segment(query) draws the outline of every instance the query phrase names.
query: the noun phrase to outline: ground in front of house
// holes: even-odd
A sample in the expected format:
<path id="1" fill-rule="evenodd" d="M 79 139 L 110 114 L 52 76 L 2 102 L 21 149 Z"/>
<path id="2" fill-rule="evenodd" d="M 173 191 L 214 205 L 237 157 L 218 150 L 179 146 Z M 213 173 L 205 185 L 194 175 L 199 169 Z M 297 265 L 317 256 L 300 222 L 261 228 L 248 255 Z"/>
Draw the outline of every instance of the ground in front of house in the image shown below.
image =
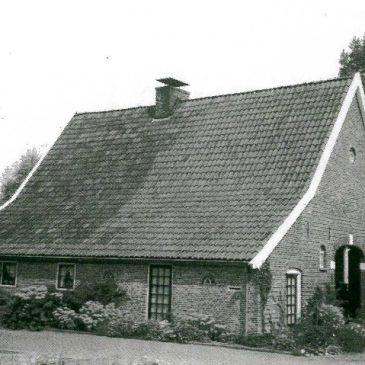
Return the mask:
<path id="1" fill-rule="evenodd" d="M 172 364 L 185 365 L 197 364 L 202 365 L 233 365 L 237 364 L 244 365 L 268 364 L 297 365 L 310 363 L 319 365 L 342 364 L 365 364 L 365 354 L 352 354 L 322 357 L 299 357 L 283 354 L 252 351 L 215 346 L 167 343 L 129 339 L 110 338 L 92 335 L 47 331 L 39 332 L 0 330 L 0 364 L 28 363 L 18 360 L 34 357 L 38 354 L 52 355 L 66 359 L 65 364 L 117 364 L 139 364 L 138 360 L 145 356 L 150 360 L 158 360 L 158 364 L 168 365 Z M 20 353 L 15 356 L 5 351 L 15 351 Z"/>

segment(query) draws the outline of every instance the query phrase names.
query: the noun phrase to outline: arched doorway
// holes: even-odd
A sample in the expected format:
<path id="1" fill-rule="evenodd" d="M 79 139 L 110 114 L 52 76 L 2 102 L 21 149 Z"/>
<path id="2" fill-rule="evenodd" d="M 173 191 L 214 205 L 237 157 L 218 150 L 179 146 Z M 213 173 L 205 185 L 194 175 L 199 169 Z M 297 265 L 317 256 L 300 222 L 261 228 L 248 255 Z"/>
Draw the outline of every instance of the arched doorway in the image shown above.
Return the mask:
<path id="1" fill-rule="evenodd" d="M 360 263 L 364 260 L 364 255 L 361 249 L 355 246 L 349 245 L 340 247 L 336 252 L 335 259 L 335 281 L 337 293 L 337 297 L 341 302 L 345 310 L 345 314 L 354 318 L 361 307 L 361 276 Z"/>

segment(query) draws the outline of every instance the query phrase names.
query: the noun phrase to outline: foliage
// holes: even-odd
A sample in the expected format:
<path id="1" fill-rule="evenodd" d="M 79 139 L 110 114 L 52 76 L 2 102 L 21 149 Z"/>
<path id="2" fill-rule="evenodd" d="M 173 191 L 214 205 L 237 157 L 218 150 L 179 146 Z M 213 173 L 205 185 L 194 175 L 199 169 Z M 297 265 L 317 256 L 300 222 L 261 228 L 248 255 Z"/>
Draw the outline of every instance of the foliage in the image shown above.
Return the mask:
<path id="1" fill-rule="evenodd" d="M 134 337 L 149 340 L 169 341 L 173 341 L 176 337 L 170 323 L 167 320 L 163 321 L 149 320 L 139 324 L 134 327 L 134 331 L 132 335 Z"/>
<path id="2" fill-rule="evenodd" d="M 104 305 L 98 302 L 88 301 L 80 308 L 79 312 L 76 311 L 67 307 L 62 307 L 58 308 L 53 312 L 54 322 L 57 328 L 74 329 L 92 331 L 101 331 L 101 324 L 107 321 L 114 322 L 123 316 L 120 309 L 115 306 L 115 303 L 111 303 Z"/>
<path id="3" fill-rule="evenodd" d="M 186 322 L 185 326 L 189 324 L 196 329 L 198 337 L 215 341 L 221 341 L 221 340 L 231 336 L 226 327 L 226 326 L 216 322 L 214 318 L 209 315 L 200 314 L 196 314 L 191 316 L 185 320 Z"/>
<path id="4" fill-rule="evenodd" d="M 125 290 L 121 289 L 118 284 L 114 279 L 109 279 L 107 280 L 101 280 L 93 282 L 87 282 L 83 283 L 73 291 L 68 291 L 64 293 L 64 301 L 67 306 L 76 311 L 79 311 L 83 304 L 89 301 L 99 302 L 104 305 L 111 303 L 114 303 L 118 306 L 125 302 L 128 298 Z"/>
<path id="5" fill-rule="evenodd" d="M 313 296 L 309 301 L 302 318 L 300 322 L 291 329 L 291 336 L 295 343 L 297 349 L 302 349 L 302 351 L 315 354 L 336 353 L 340 351 L 363 351 L 365 348 L 365 327 L 360 324 L 351 323 L 347 324 L 343 313 L 343 309 L 335 304 L 339 304 L 336 300 L 335 293 L 328 288 L 324 290 L 317 288 Z"/>
<path id="6" fill-rule="evenodd" d="M 289 330 L 287 331 L 282 331 L 281 333 L 277 333 L 276 335 L 272 337 L 272 347 L 278 350 L 285 351 L 290 351 L 296 354 L 300 353 L 300 351 L 297 351 L 298 347 L 293 336 L 291 331 Z"/>
<path id="7" fill-rule="evenodd" d="M 88 287 L 88 290 L 81 290 L 80 295 L 66 291 L 62 293 L 52 291 L 52 289 L 42 286 L 32 286 L 21 289 L 12 295 L 5 308 L 5 312 L 3 318 L 3 324 L 7 327 L 15 329 L 22 328 L 28 328 L 32 330 L 40 330 L 49 325 L 65 329 L 73 329 L 93 331 L 104 321 L 115 319 L 122 316 L 121 311 L 115 303 L 102 304 L 96 301 L 90 301 L 83 302 L 84 298 L 92 296 L 97 298 L 101 298 L 105 301 L 110 300 L 120 301 L 126 298 L 125 292 L 121 290 L 116 291 L 114 283 L 107 285 L 105 289 L 100 289 L 101 283 L 97 283 L 93 286 Z M 96 289 L 93 293 L 89 293 L 92 289 Z M 69 298 L 76 299 L 73 301 Z"/>
<path id="8" fill-rule="evenodd" d="M 112 321 L 122 317 L 121 311 L 116 307 L 115 303 L 111 303 L 104 305 L 98 302 L 88 301 L 81 307 L 79 312 L 76 318 L 82 325 L 86 330 L 91 331 L 96 329 L 99 324 L 108 320 Z"/>
<path id="9" fill-rule="evenodd" d="M 323 313 L 319 313 L 322 309 L 322 305 L 330 305 L 338 307 L 340 303 L 336 298 L 336 292 L 329 283 L 323 288 L 318 286 L 315 290 L 313 296 L 309 300 L 305 309 L 304 315 L 305 319 L 309 317 L 315 324 L 320 324 L 319 321 L 324 320 L 320 318 Z"/>
<path id="10" fill-rule="evenodd" d="M 348 77 L 352 76 L 355 72 L 365 72 L 365 34 L 362 38 L 354 37 L 352 41 L 350 42 L 348 51 L 343 50 L 340 56 L 340 64 L 339 77 Z"/>
<path id="11" fill-rule="evenodd" d="M 271 290 L 272 280 L 272 276 L 270 268 L 269 262 L 265 262 L 260 269 L 256 269 L 252 271 L 251 277 L 253 281 L 254 285 L 258 287 L 260 295 L 260 302 L 261 320 L 261 324 L 263 333 L 265 329 L 265 317 L 264 313 L 268 298 Z"/>
<path id="12" fill-rule="evenodd" d="M 5 310 L 2 320 L 3 326 L 13 329 L 21 329 L 26 328 L 32 330 L 41 330 L 46 326 L 52 324 L 53 320 L 52 312 L 62 304 L 62 294 L 58 293 L 52 293 L 48 291 L 47 287 L 43 286 L 32 286 L 30 287 L 24 288 L 15 293 L 9 302 Z"/>
<path id="13" fill-rule="evenodd" d="M 2 184 L 0 194 L 0 203 L 3 203 L 10 199 L 21 184 L 39 160 L 40 158 L 40 154 L 36 148 L 32 148 L 27 150 L 20 158 L 19 160 L 12 165 L 6 168 L 5 169 L 0 179 Z"/>
<path id="14" fill-rule="evenodd" d="M 63 329 L 67 329 L 72 330 L 77 328 L 76 321 L 77 314 L 74 310 L 67 307 L 60 307 L 58 308 L 57 308 L 53 311 L 54 323 L 57 328 Z"/>
<path id="15" fill-rule="evenodd" d="M 136 323 L 128 317 L 124 317 L 121 315 L 118 317 L 113 317 L 97 325 L 96 328 L 99 334 L 103 334 L 112 337 L 137 338 L 148 340 L 154 340 L 176 342 L 184 343 L 193 341 L 206 342 L 211 340 L 230 341 L 234 338 L 226 329 L 226 327 L 215 322 L 212 317 L 204 315 L 198 315 L 188 318 L 171 318 L 171 321 L 165 320 L 162 321 L 150 320 L 139 323 Z"/>
<path id="16" fill-rule="evenodd" d="M 12 294 L 8 291 L 2 288 L 0 288 L 0 306 L 3 306 L 8 304 L 12 297 Z"/>
<path id="17" fill-rule="evenodd" d="M 237 342 L 240 344 L 251 347 L 256 348 L 267 347 L 271 347 L 272 343 L 272 335 L 270 334 L 265 334 L 261 335 L 249 335 L 240 337 Z"/>
<path id="18" fill-rule="evenodd" d="M 99 323 L 96 327 L 96 332 L 100 335 L 105 335 L 110 337 L 127 338 L 137 337 L 136 332 L 137 326 L 133 320 L 126 318 L 117 318 L 112 321 L 106 321 Z"/>
<path id="19" fill-rule="evenodd" d="M 184 343 L 191 341 L 205 342 L 209 341 L 208 332 L 196 326 L 195 323 L 187 319 L 181 319 L 174 322 L 174 329 L 176 334 L 176 338 L 177 342 Z"/>
<path id="20" fill-rule="evenodd" d="M 337 338 L 338 338 L 337 342 L 341 349 L 345 352 L 361 352 L 365 351 L 365 327 L 359 324 L 350 323 L 340 328 L 337 333 Z"/>

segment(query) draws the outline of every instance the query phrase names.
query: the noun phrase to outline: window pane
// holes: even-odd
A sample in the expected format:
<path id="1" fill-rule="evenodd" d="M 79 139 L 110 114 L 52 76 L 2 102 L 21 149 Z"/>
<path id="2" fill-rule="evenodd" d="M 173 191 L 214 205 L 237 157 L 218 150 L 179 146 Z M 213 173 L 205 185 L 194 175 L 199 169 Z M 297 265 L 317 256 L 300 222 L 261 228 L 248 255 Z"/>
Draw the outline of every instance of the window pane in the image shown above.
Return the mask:
<path id="1" fill-rule="evenodd" d="M 2 268 L 2 285 L 9 285 L 13 286 L 15 285 L 16 277 L 16 264 L 14 263 L 10 263 L 4 262 Z"/>
<path id="2" fill-rule="evenodd" d="M 287 275 L 287 323 L 290 324 L 294 324 L 296 321 L 297 299 L 297 276 L 295 275 Z"/>
<path id="3" fill-rule="evenodd" d="M 150 318 L 160 320 L 165 319 L 170 311 L 171 303 L 171 267 L 165 266 L 161 266 L 157 267 L 151 267 L 150 274 L 149 317 Z"/>
<path id="4" fill-rule="evenodd" d="M 74 285 L 74 265 L 59 265 L 58 276 L 58 288 L 67 289 L 73 289 Z"/>

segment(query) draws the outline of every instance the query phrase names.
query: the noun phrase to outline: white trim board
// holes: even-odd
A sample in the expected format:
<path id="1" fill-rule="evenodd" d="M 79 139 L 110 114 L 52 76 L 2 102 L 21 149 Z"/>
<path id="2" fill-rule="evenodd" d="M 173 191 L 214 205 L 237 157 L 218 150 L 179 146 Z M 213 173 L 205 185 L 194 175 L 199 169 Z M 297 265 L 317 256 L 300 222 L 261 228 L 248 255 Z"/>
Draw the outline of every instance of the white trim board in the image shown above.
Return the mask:
<path id="1" fill-rule="evenodd" d="M 291 227 L 295 222 L 315 195 L 318 188 L 339 135 L 354 97 L 356 96 L 357 91 L 359 91 L 362 104 L 361 108 L 364 108 L 365 102 L 364 91 L 362 85 L 360 74 L 356 72 L 348 90 L 328 140 L 326 144 L 311 182 L 309 188 L 297 204 L 284 221 L 272 235 L 264 246 L 253 259 L 249 263 L 251 267 L 256 269 L 260 268 Z"/>

